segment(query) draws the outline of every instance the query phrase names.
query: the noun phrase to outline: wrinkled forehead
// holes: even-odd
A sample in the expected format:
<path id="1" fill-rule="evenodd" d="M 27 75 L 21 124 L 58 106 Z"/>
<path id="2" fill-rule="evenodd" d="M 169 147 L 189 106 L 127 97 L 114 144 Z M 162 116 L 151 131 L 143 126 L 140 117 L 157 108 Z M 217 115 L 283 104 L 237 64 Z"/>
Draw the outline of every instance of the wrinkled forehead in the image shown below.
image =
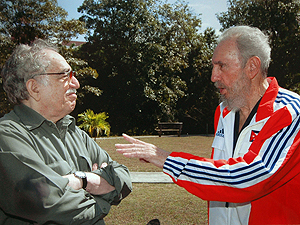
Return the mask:
<path id="1" fill-rule="evenodd" d="M 47 70 L 58 69 L 65 70 L 70 69 L 70 67 L 66 60 L 65 60 L 63 56 L 56 52 L 50 49 L 46 49 L 41 52 L 41 56 L 44 61 L 46 65 Z"/>
<path id="2" fill-rule="evenodd" d="M 236 61 L 236 60 L 240 61 L 241 57 L 239 50 L 235 41 L 236 40 L 230 39 L 229 40 L 225 40 L 220 42 L 215 49 L 213 54 L 212 61 L 213 65 L 216 62 L 221 61 L 221 62 L 229 60 L 233 60 Z"/>

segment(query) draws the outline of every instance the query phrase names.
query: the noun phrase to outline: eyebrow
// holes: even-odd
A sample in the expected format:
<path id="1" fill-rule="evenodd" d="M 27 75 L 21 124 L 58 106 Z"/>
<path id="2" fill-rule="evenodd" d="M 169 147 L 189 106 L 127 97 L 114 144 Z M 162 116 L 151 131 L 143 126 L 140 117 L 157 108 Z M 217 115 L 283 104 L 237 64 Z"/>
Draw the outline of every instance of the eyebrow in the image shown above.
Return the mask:
<path id="1" fill-rule="evenodd" d="M 215 61 L 215 63 L 212 59 L 211 64 L 214 65 L 224 65 L 225 63 L 221 61 Z"/>

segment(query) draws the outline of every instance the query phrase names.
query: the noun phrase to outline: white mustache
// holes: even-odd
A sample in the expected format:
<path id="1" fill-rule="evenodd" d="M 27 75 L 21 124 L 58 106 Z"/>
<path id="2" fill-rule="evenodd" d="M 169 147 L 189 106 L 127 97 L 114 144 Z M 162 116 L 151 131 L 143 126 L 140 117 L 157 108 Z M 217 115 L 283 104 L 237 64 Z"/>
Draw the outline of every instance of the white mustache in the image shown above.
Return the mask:
<path id="1" fill-rule="evenodd" d="M 226 86 L 221 83 L 217 81 L 214 83 L 214 84 L 216 88 L 226 88 Z"/>
<path id="2" fill-rule="evenodd" d="M 67 94 L 71 94 L 75 93 L 76 95 L 77 90 L 75 89 L 68 89 L 66 93 Z"/>

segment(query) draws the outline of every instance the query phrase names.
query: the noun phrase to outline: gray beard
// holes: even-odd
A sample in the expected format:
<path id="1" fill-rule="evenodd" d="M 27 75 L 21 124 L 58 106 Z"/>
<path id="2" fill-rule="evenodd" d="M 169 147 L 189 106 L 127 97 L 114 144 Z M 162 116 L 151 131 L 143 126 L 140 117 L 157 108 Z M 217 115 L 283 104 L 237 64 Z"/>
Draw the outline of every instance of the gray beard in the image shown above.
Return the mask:
<path id="1" fill-rule="evenodd" d="M 250 87 L 250 82 L 246 77 L 244 74 L 240 79 L 235 82 L 232 88 L 230 88 L 230 96 L 229 98 L 225 98 L 225 96 L 221 95 L 220 94 L 220 99 L 226 107 L 230 110 L 235 112 L 240 110 L 242 108 L 247 105 L 247 99 L 249 99 Z"/>
<path id="2" fill-rule="evenodd" d="M 220 101 L 222 102 L 225 107 L 227 107 L 228 110 L 235 112 L 239 111 L 245 104 L 243 103 L 243 99 L 226 99 L 222 94 L 220 97 Z"/>

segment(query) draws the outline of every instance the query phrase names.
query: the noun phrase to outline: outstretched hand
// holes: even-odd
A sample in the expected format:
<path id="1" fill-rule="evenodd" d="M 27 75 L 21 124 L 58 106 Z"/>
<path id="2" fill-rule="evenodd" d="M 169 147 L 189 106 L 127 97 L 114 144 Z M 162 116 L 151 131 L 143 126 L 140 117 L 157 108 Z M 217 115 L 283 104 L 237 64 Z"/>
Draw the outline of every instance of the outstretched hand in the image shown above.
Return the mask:
<path id="1" fill-rule="evenodd" d="M 131 137 L 125 134 L 123 134 L 124 139 L 125 139 L 132 144 L 117 144 L 115 145 L 116 149 L 116 151 L 122 154 L 126 157 L 131 158 L 139 158 L 140 160 L 145 161 L 151 163 L 160 168 L 163 168 L 163 166 L 166 160 L 170 153 L 159 148 L 152 144 L 141 141 L 137 139 Z"/>

